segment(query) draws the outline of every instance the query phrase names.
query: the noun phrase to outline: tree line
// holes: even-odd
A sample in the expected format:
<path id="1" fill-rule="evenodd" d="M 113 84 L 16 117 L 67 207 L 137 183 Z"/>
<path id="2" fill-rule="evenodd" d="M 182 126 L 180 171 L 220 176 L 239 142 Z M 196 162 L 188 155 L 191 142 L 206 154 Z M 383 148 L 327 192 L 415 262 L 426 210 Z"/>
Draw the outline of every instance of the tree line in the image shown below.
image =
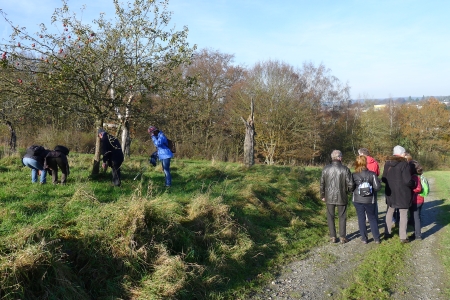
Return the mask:
<path id="1" fill-rule="evenodd" d="M 333 149 L 340 149 L 348 160 L 352 160 L 359 147 L 368 148 L 373 156 L 381 160 L 392 151 L 393 146 L 400 144 L 428 164 L 435 166 L 444 160 L 448 149 L 450 117 L 447 108 L 433 97 L 419 101 L 420 107 L 390 100 L 384 109 L 375 110 L 370 99 L 364 102 L 350 100 L 350 85 L 340 82 L 326 66 L 305 62 L 300 68 L 281 61 L 266 60 L 249 67 L 234 64 L 234 55 L 211 49 L 198 49 L 187 42 L 188 26 L 179 31 L 169 28 L 171 13 L 168 9 L 169 1 L 137 0 L 124 4 L 114 1 L 116 11 L 115 20 L 109 20 L 102 14 L 90 24 L 86 24 L 63 3 L 62 8 L 56 9 L 51 21 L 51 30 L 42 24 L 38 32 L 33 34 L 9 20 L 5 12 L 1 11 L 4 21 L 13 30 L 9 41 L 0 43 L 0 115 L 5 125 L 0 128 L 4 144 L 13 149 L 13 136 L 22 148 L 31 143 L 63 143 L 75 151 L 94 153 L 93 173 L 98 172 L 99 142 L 95 137 L 97 128 L 110 124 L 115 125 L 107 130 L 121 138 L 125 155 L 152 153 L 146 128 L 151 125 L 161 128 L 171 140 L 177 141 L 177 157 L 234 161 L 242 161 L 246 126 L 242 123 L 253 111 L 255 135 L 254 155 L 256 163 L 275 164 L 319 164 L 329 161 L 329 155 Z"/>

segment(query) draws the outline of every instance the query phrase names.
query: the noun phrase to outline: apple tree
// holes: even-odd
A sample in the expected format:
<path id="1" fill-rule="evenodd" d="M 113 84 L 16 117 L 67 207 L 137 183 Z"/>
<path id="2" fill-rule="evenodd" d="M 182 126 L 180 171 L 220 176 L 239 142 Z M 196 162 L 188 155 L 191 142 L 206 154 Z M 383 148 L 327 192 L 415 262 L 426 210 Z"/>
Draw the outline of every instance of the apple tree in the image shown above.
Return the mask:
<path id="1" fill-rule="evenodd" d="M 145 94 L 155 94 L 171 85 L 173 71 L 181 64 L 189 62 L 193 50 L 186 41 L 188 30 L 185 26 L 182 31 L 168 30 L 171 14 L 167 9 L 168 1 L 136 0 L 123 4 L 113 0 L 115 8 L 115 20 L 108 20 L 103 13 L 90 24 L 86 24 L 74 13 L 70 11 L 67 2 L 63 1 L 62 7 L 55 10 L 51 20 L 54 27 L 51 31 L 42 23 L 37 33 L 28 33 L 27 29 L 14 25 L 2 11 L 5 22 L 13 29 L 9 42 L 0 44 L 0 49 L 3 53 L 1 63 L 4 68 L 17 75 L 17 79 L 8 81 L 11 90 L 26 96 L 28 104 L 37 103 L 52 106 L 79 114 L 88 115 L 94 120 L 97 128 L 102 127 L 105 121 L 118 120 L 122 126 L 122 147 L 129 146 L 129 124 L 135 113 L 135 107 L 138 100 L 146 99 Z M 100 142 L 97 137 L 92 174 L 99 172 Z"/>

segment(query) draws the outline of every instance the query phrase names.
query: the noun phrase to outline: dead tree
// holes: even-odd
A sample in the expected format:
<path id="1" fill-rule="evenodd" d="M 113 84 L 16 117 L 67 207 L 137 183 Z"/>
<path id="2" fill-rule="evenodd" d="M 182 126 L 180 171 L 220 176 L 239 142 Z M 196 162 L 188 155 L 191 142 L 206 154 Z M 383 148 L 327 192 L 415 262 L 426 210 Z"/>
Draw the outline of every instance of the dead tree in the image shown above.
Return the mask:
<path id="1" fill-rule="evenodd" d="M 245 125 L 246 129 L 244 144 L 244 164 L 246 167 L 250 167 L 254 165 L 254 146 L 255 140 L 254 138 L 256 134 L 255 132 L 254 121 L 254 101 L 252 97 L 251 102 L 251 113 L 248 118 L 246 122 L 242 116 L 241 118 Z"/>
<path id="2" fill-rule="evenodd" d="M 8 128 L 10 132 L 9 149 L 10 153 L 15 153 L 16 151 L 16 144 L 17 138 L 15 130 L 12 124 L 8 119 L 5 113 L 1 112 L 0 111 L 0 116 L 3 120 Z"/>
<path id="3" fill-rule="evenodd" d="M 6 124 L 9 129 L 10 133 L 10 139 L 9 144 L 11 154 L 16 152 L 16 142 L 17 138 L 16 135 L 15 130 L 13 127 L 11 122 L 10 121 L 6 121 Z"/>

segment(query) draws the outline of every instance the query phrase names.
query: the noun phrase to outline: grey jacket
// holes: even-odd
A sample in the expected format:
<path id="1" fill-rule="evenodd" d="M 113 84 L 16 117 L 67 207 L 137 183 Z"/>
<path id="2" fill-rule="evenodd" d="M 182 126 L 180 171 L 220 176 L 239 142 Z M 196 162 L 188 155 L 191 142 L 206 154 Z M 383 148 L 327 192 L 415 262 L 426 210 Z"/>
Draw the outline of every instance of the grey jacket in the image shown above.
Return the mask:
<path id="1" fill-rule="evenodd" d="M 333 160 L 332 163 L 324 167 L 320 181 L 320 196 L 323 200 L 324 197 L 327 204 L 342 205 L 347 205 L 348 199 L 348 193 L 352 192 L 354 184 L 352 178 L 350 170 L 346 166 L 342 165 L 341 161 L 337 160 Z"/>

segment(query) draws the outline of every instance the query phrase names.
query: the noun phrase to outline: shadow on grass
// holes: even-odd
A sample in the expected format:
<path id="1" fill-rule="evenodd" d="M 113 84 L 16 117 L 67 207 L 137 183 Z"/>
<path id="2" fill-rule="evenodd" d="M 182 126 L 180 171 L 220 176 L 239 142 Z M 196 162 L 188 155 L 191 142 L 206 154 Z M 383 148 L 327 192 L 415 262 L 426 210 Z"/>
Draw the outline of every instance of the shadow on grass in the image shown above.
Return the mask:
<path id="1" fill-rule="evenodd" d="M 438 232 L 449 224 L 450 224 L 450 218 L 448 217 L 450 210 L 450 204 L 444 204 L 446 201 L 446 199 L 437 199 L 430 201 L 425 201 L 422 207 L 421 215 L 422 227 L 426 227 L 431 226 L 428 230 L 422 232 L 422 238 L 425 239 L 430 236 Z"/>
<path id="2" fill-rule="evenodd" d="M 449 224 L 450 224 L 450 205 L 445 203 L 447 199 L 438 199 L 434 200 L 426 200 L 422 206 L 421 217 L 421 228 L 432 226 L 425 231 L 422 231 L 422 238 L 425 239 L 430 236 L 438 232 Z M 378 225 L 381 236 L 384 234 L 386 225 L 385 215 L 387 207 L 383 196 L 382 201 L 378 201 L 379 210 L 378 215 Z M 348 234 L 349 238 L 352 239 L 360 238 L 359 230 Z M 391 232 L 395 235 L 398 234 L 398 222 Z M 408 233 L 414 232 L 414 228 L 412 224 L 408 224 Z M 371 225 L 367 224 L 367 229 L 370 233 L 370 226 Z"/>

